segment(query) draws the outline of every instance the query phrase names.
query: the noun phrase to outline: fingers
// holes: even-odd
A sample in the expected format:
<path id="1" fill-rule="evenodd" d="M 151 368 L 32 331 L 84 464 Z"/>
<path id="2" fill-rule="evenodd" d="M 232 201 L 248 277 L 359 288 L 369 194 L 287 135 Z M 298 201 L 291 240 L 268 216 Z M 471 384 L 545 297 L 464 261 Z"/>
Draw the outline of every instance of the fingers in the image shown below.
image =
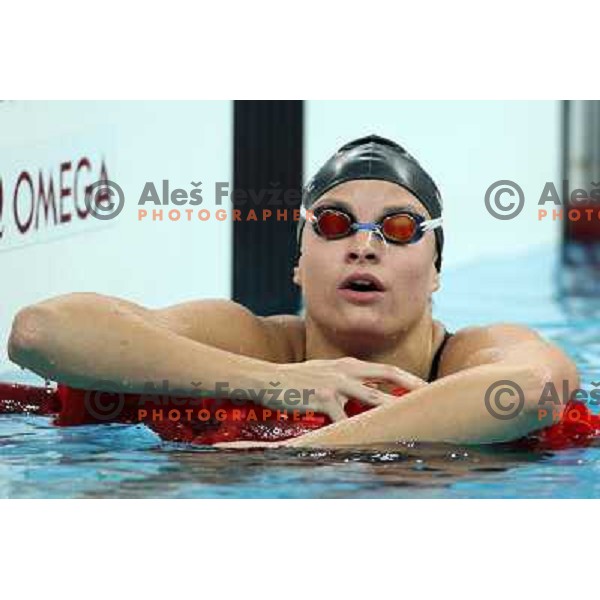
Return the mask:
<path id="1" fill-rule="evenodd" d="M 350 398 L 354 398 L 372 406 L 378 406 L 399 400 L 398 398 L 389 394 L 387 394 L 375 388 L 372 388 L 359 382 L 351 380 L 348 381 L 343 389 L 344 394 Z"/>
<path id="2" fill-rule="evenodd" d="M 334 422 L 340 421 L 348 418 L 348 415 L 344 412 L 344 407 L 346 400 L 344 397 L 343 403 L 336 399 L 336 401 L 332 402 L 327 405 L 326 411 L 331 420 Z"/>
<path id="3" fill-rule="evenodd" d="M 347 372 L 355 377 L 363 379 L 382 379 L 390 382 L 409 390 L 413 390 L 428 385 L 426 381 L 398 367 L 391 365 L 361 361 L 357 359 L 342 359 L 346 361 Z"/>

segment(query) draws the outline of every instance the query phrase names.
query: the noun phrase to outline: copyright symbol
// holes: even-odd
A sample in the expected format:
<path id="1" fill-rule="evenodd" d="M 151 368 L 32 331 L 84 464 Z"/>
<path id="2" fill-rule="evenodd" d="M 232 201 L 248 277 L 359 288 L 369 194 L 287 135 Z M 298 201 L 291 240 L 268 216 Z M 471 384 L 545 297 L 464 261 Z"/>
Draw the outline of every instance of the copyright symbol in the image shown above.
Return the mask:
<path id="1" fill-rule="evenodd" d="M 99 421 L 110 421 L 120 414 L 124 406 L 125 400 L 123 392 L 112 392 L 96 390 L 89 390 L 85 392 L 84 403 L 86 412 Z M 115 385 L 114 382 L 106 381 L 99 381 L 94 385 L 98 387 L 103 387 L 107 385 Z"/>
<path id="2" fill-rule="evenodd" d="M 116 183 L 110 180 L 102 179 L 91 184 L 88 188 L 85 195 L 85 203 L 90 215 L 99 220 L 109 220 L 115 218 L 123 209 L 125 200 L 124 193 L 121 187 Z M 116 194 L 118 197 L 118 202 L 112 202 L 111 198 Z"/>
<path id="3" fill-rule="evenodd" d="M 517 216 L 523 209 L 525 200 L 522 188 L 516 183 L 510 180 L 499 180 L 490 185 L 487 190 L 485 196 L 485 205 L 489 213 L 494 217 L 501 220 L 509 220 Z M 512 196 L 518 195 L 518 202 L 509 201 L 507 204 L 501 203 L 501 195 L 506 194 Z"/>
<path id="4" fill-rule="evenodd" d="M 493 383 L 486 391 L 484 400 L 486 408 L 491 415 L 500 420 L 509 420 L 515 417 L 522 411 L 525 401 L 523 390 L 519 385 L 512 381 L 508 380 L 501 380 Z M 505 401 L 500 397 L 506 393 L 511 398 Z"/>

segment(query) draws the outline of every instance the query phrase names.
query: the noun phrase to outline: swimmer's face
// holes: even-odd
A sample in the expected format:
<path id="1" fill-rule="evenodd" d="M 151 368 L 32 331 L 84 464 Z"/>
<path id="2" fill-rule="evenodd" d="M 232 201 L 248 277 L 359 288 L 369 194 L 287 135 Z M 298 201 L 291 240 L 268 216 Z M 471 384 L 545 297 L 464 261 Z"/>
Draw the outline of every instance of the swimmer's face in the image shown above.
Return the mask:
<path id="1" fill-rule="evenodd" d="M 413 326 L 430 311 L 431 294 L 439 288 L 439 277 L 434 264 L 437 254 L 434 233 L 429 231 L 416 243 L 405 245 L 385 244 L 380 236 L 363 230 L 338 240 L 326 240 L 315 233 L 310 223 L 304 226 L 301 243 L 302 253 L 294 273 L 294 282 L 302 288 L 307 316 L 323 328 L 345 334 L 371 336 L 385 336 L 391 342 L 392 336 L 400 334 Z M 329 190 L 314 203 L 313 210 L 334 200 L 343 202 L 359 222 L 374 222 L 380 219 L 385 209 L 393 207 L 406 208 L 430 218 L 428 211 L 410 192 L 392 182 L 373 180 L 357 180 L 343 183 Z M 357 270 L 375 275 L 385 288 L 373 301 L 362 302 L 352 301 L 340 289 L 343 280 Z"/>

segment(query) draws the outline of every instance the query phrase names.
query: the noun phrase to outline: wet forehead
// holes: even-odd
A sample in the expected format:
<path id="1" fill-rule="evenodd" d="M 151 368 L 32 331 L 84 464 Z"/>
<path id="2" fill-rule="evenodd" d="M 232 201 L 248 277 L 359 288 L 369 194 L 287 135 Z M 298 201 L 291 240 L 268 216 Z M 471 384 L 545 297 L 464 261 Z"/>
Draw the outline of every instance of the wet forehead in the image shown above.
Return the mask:
<path id="1" fill-rule="evenodd" d="M 340 184 L 323 194 L 314 204 L 311 208 L 314 209 L 331 201 L 342 202 L 350 209 L 359 220 L 366 221 L 374 219 L 380 215 L 384 210 L 392 208 L 408 208 L 428 218 L 430 216 L 424 206 L 418 201 L 414 195 L 404 188 L 391 182 L 375 180 L 357 180 Z"/>

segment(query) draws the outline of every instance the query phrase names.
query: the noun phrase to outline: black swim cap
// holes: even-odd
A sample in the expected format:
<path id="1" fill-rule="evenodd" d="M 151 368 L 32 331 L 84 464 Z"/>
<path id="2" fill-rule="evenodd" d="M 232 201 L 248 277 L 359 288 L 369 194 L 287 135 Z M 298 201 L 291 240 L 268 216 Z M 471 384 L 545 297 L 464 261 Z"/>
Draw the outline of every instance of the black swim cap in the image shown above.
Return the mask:
<path id="1" fill-rule="evenodd" d="M 388 181 L 403 187 L 413 194 L 427 209 L 432 219 L 439 218 L 442 212 L 442 200 L 438 189 L 431 178 L 420 165 L 417 160 L 399 145 L 388 139 L 375 135 L 370 135 L 345 144 L 323 165 L 303 190 L 302 204 L 307 210 L 326 192 L 337 185 L 351 180 L 372 179 Z M 438 256 L 435 265 L 438 272 L 440 271 L 444 238 L 442 228 L 438 227 L 434 231 Z M 298 256 L 300 252 L 300 240 L 305 221 L 301 217 L 297 231 Z"/>

